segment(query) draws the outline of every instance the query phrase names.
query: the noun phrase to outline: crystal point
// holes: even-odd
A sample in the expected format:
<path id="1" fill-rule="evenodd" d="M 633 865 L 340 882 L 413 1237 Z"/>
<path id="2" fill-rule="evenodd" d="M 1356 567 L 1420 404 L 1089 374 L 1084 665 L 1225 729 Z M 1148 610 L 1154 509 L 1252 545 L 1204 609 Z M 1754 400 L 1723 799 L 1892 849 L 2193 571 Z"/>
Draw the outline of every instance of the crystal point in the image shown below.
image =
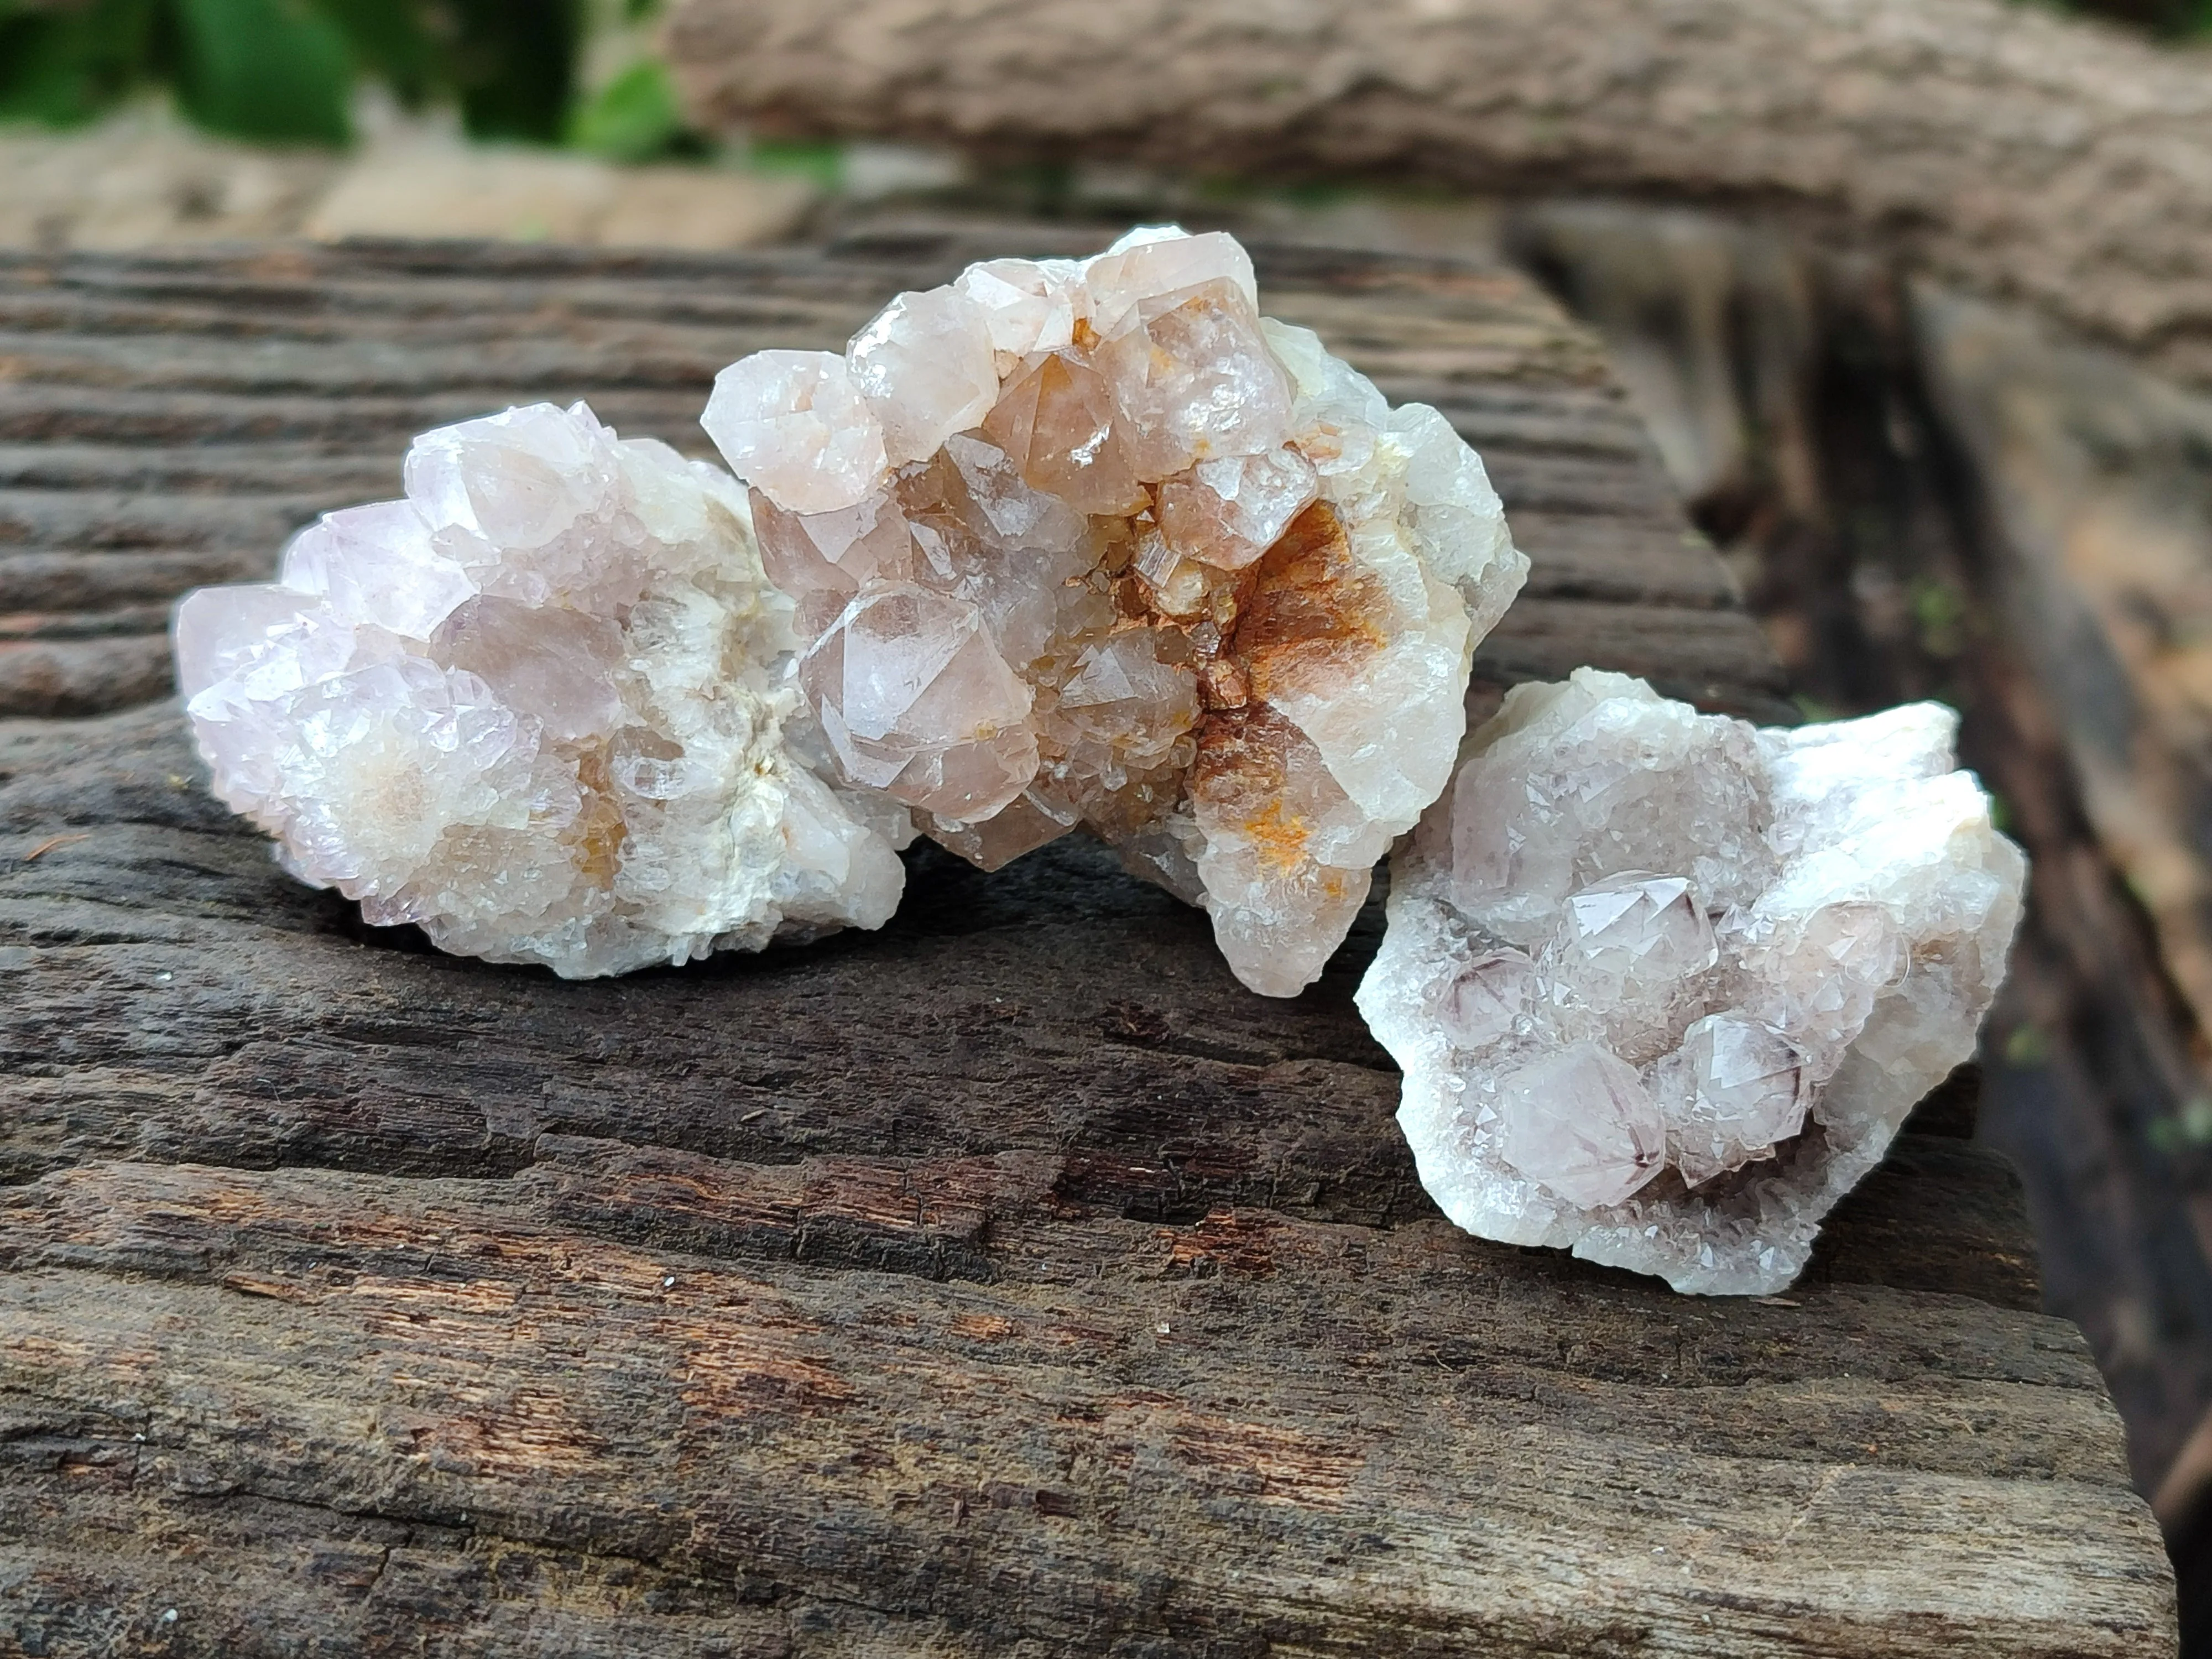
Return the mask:
<path id="1" fill-rule="evenodd" d="M 832 513 L 858 506 L 880 486 L 889 469 L 884 430 L 844 358 L 830 353 L 774 350 L 756 354 L 720 371 L 701 422 L 738 476 L 787 513 Z"/>
<path id="2" fill-rule="evenodd" d="M 997 400 L 998 382 L 990 319 L 984 308 L 955 287 L 902 295 L 853 341 L 848 351 L 853 381 L 882 423 L 885 455 L 892 465 L 927 458 L 950 436 L 977 423 Z"/>
<path id="3" fill-rule="evenodd" d="M 1498 1156 L 1526 1177 L 1575 1205 L 1592 1208 L 1620 1205 L 1656 1175 L 1663 1164 L 1666 1123 L 1634 1069 L 1598 1043 L 1584 1041 L 1531 1061 L 1503 1077 L 1498 1088 Z"/>

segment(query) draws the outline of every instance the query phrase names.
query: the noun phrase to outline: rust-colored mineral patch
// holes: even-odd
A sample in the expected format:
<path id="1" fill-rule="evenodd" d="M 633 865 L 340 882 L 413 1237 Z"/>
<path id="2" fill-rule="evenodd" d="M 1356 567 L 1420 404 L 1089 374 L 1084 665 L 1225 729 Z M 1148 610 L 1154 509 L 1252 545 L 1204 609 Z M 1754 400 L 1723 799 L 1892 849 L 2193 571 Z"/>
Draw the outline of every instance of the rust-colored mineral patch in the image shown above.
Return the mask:
<path id="1" fill-rule="evenodd" d="M 1253 694 L 1264 700 L 1292 685 L 1306 690 L 1320 676 L 1333 674 L 1349 679 L 1389 641 L 1389 597 L 1379 578 L 1354 557 L 1342 520 L 1330 504 L 1318 501 L 1308 507 L 1259 562 L 1250 596 L 1243 607 L 1230 641 L 1230 650 L 1245 666 Z"/>
<path id="2" fill-rule="evenodd" d="M 1288 877 L 1309 864 L 1314 823 L 1298 810 L 1300 793 L 1294 773 L 1301 765 L 1310 769 L 1319 759 L 1310 741 L 1285 719 L 1264 706 L 1209 714 L 1200 725 L 1197 759 L 1189 781 L 1193 801 L 1212 815 L 1237 823 L 1274 875 Z"/>

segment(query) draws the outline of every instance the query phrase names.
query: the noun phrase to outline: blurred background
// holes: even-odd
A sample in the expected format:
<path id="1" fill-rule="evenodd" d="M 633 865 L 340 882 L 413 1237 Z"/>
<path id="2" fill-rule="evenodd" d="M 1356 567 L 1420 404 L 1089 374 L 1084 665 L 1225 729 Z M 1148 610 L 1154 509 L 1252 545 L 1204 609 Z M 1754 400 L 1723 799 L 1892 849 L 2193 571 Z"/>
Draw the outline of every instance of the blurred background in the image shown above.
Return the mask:
<path id="1" fill-rule="evenodd" d="M 2085 252 L 2046 279 L 2030 269 L 2036 210 L 2090 219 L 2102 203 L 1998 204 L 1974 250 L 1948 252 L 1911 184 L 1979 119 L 2001 149 L 2011 106 L 1949 109 L 1948 136 L 1868 139 L 1852 168 L 1899 181 L 1888 218 L 1778 209 L 1757 189 L 1717 190 L 1692 159 L 1486 189 L 1474 170 L 1299 156 L 1229 173 L 1069 134 L 1026 145 L 1020 112 L 994 119 L 988 147 L 959 146 L 819 73 L 820 112 L 744 59 L 791 43 L 728 27 L 741 0 L 0 0 L 0 250 L 116 250 L 264 238 L 471 237 L 705 252 L 895 227 L 902 212 L 1118 221 L 1169 216 L 1258 236 L 1517 263 L 1604 335 L 1697 525 L 1726 557 L 1814 720 L 1932 696 L 1964 711 L 1964 746 L 2037 862 L 2031 919 L 1984 1054 L 1978 1129 L 2019 1167 L 2038 1229 L 2049 1304 L 2087 1331 L 2127 1423 L 2136 1480 L 2156 1509 L 2181 1573 L 2191 1652 L 2212 1656 L 2212 373 L 2191 330 L 2212 313 L 2212 224 L 2172 210 L 2212 170 L 2212 0 L 2085 0 L 2000 63 L 2081 53 L 2100 102 L 2070 128 L 2064 76 L 2043 75 L 2033 118 L 2054 155 L 2084 154 L 2148 109 L 2170 124 L 2132 167 L 2194 182 L 2130 220 L 2106 212 Z M 1977 28 L 1997 0 L 1942 0 Z M 1940 87 L 2005 73 L 1936 66 Z M 1966 50 L 1932 31 L 1923 57 Z M 1986 193 L 2024 188 L 1996 169 Z"/>
<path id="2" fill-rule="evenodd" d="M 836 147 L 715 143 L 687 128 L 655 42 L 655 0 L 0 0 L 0 245 L 106 249 L 283 234 L 452 236 L 714 248 L 744 246 L 790 233 L 836 173 Z"/>

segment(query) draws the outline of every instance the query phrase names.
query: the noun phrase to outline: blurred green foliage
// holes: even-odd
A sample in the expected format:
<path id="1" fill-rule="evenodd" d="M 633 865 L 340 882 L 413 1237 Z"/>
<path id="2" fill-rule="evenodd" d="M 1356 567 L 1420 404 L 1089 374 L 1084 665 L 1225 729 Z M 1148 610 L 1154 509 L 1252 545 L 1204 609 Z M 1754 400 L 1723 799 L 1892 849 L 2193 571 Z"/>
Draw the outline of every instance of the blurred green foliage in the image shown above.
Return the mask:
<path id="1" fill-rule="evenodd" d="M 406 106 L 450 100 L 473 137 L 544 143 L 563 142 L 578 124 L 578 66 L 588 25 L 586 0 L 0 0 L 0 118 L 65 126 L 91 120 L 120 100 L 149 88 L 167 88 L 185 116 L 211 131 L 248 139 L 339 144 L 349 139 L 352 87 L 363 75 L 384 82 Z M 625 142 L 633 151 L 642 143 L 635 122 Z M 675 136 L 664 122 L 659 146 L 665 150 Z M 627 0 L 633 16 L 650 6 Z"/>
<path id="2" fill-rule="evenodd" d="M 706 154 L 708 144 L 685 125 L 669 72 L 658 58 L 641 59 L 613 77 L 592 97 L 580 101 L 568 124 L 567 137 L 571 144 L 616 161 L 635 162 L 665 157 Z"/>
<path id="3" fill-rule="evenodd" d="M 781 139 L 755 137 L 747 147 L 747 164 L 757 171 L 802 177 L 827 192 L 842 188 L 847 156 L 845 146 L 834 141 Z"/>
<path id="4" fill-rule="evenodd" d="M 148 31 L 157 39 L 165 32 L 173 43 L 174 82 L 179 106 L 195 123 L 211 131 L 255 139 L 302 139 L 336 143 L 346 140 L 352 65 L 347 40 L 331 19 L 294 0 L 173 0 L 167 16 L 149 19 Z"/>
<path id="5" fill-rule="evenodd" d="M 2057 0 L 2057 9 L 2081 15 L 2096 15 L 2142 27 L 2167 39 L 2184 40 L 2212 35 L 2212 0 Z"/>

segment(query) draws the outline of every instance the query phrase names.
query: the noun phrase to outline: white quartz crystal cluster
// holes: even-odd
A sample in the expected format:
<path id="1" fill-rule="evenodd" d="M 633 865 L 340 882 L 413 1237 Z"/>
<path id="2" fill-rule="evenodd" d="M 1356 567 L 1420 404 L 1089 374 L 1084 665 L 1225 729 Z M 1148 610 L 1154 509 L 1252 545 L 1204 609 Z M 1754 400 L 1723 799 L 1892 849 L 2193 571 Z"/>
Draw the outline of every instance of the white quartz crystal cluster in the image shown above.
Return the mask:
<path id="1" fill-rule="evenodd" d="M 405 499 L 331 513 L 293 540 L 276 584 L 201 589 L 179 607 L 174 647 L 191 723 L 221 799 L 276 836 L 287 869 L 358 900 L 372 923 L 417 922 L 441 948 L 501 960 L 542 963 L 568 976 L 608 974 L 846 926 L 879 927 L 896 908 L 903 880 L 895 848 L 912 833 L 896 804 L 851 790 L 810 758 L 818 738 L 789 675 L 797 648 L 793 603 L 765 580 L 743 493 L 726 475 L 649 440 L 620 440 L 582 404 L 531 406 L 422 434 L 406 456 Z"/>
<path id="2" fill-rule="evenodd" d="M 1454 782 L 1395 858 L 1385 941 L 1358 995 L 1361 1012 L 1407 1074 L 1400 1116 L 1426 1188 L 1461 1227 L 1505 1243 L 1565 1246 L 1594 1261 L 1664 1276 L 1680 1291 L 1752 1294 L 1781 1288 L 1802 1268 L 1821 1217 L 1880 1158 L 1911 1107 L 1972 1051 L 2020 914 L 2025 860 L 1992 827 L 1987 799 L 1952 756 L 1955 716 L 1932 703 L 1795 730 L 1761 730 L 1662 698 L 1641 682 L 1585 669 L 1563 684 L 1520 686 L 1468 740 Z"/>
<path id="3" fill-rule="evenodd" d="M 1516 593 L 1526 570 L 1479 459 L 1434 409 L 1396 408 L 1307 331 L 1260 316 L 1250 260 L 1231 237 L 1139 230 L 1088 262 L 1001 259 L 972 266 L 951 285 L 899 296 L 844 352 L 763 351 L 723 371 L 702 422 L 751 495 L 763 560 L 798 605 L 798 679 L 844 787 L 877 791 L 912 810 L 927 835 L 989 869 L 1083 824 L 1119 848 L 1128 868 L 1206 908 L 1231 966 L 1254 989 L 1290 995 L 1316 977 L 1369 892 L 1370 866 L 1443 789 L 1462 736 L 1471 653 Z"/>
<path id="4" fill-rule="evenodd" d="M 1368 894 L 1372 866 L 1401 835 L 1385 939 L 1358 1005 L 1407 1074 L 1401 1118 L 1426 1186 L 1454 1222 L 1496 1240 L 1561 1246 L 1699 1291 L 1767 1291 L 1796 1274 L 1826 1209 L 1877 1160 L 1910 1107 L 1972 1048 L 2019 914 L 2024 864 L 1952 757 L 1953 717 L 1934 705 L 1786 732 L 1699 714 L 1632 680 L 1583 669 L 1566 684 L 1518 687 L 1472 736 L 1463 710 L 1472 656 L 1526 575 L 1480 461 L 1435 410 L 1388 402 L 1309 331 L 1260 316 L 1249 258 L 1231 237 L 1138 230 L 1090 261 L 998 259 L 895 301 L 841 354 L 767 350 L 725 369 L 702 422 L 746 487 L 651 440 L 620 440 L 583 406 L 534 405 L 422 434 L 405 459 L 405 499 L 331 513 L 290 544 L 276 583 L 199 590 L 179 607 L 174 646 L 191 720 L 222 799 L 276 836 L 285 867 L 453 951 L 591 976 L 888 920 L 903 886 L 897 852 L 919 829 L 988 870 L 1081 825 L 1117 848 L 1128 868 L 1206 908 L 1230 966 L 1253 989 L 1288 996 L 1316 978 Z"/>

